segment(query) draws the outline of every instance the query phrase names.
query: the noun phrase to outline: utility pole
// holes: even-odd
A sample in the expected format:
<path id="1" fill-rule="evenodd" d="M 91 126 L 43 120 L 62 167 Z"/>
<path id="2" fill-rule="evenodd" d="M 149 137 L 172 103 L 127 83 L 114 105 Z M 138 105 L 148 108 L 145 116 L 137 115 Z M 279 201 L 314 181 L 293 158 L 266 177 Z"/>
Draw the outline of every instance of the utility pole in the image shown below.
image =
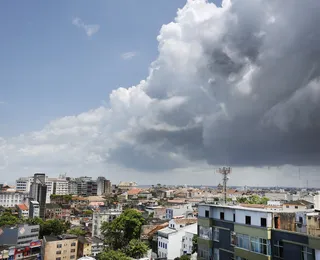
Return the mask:
<path id="1" fill-rule="evenodd" d="M 225 205 L 227 202 L 227 182 L 229 179 L 228 175 L 231 173 L 231 167 L 222 167 L 217 170 L 217 172 L 223 175 L 223 185 L 224 199 Z"/>

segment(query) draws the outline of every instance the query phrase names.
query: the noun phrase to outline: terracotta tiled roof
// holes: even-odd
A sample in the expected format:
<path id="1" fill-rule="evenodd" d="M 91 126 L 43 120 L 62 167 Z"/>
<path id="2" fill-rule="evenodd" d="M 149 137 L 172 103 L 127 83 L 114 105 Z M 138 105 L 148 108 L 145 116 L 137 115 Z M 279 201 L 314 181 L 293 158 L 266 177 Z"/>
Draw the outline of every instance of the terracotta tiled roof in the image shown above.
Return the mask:
<path id="1" fill-rule="evenodd" d="M 129 195 L 138 195 L 142 190 L 143 189 L 134 188 L 127 191 L 128 196 Z"/>
<path id="2" fill-rule="evenodd" d="M 195 218 L 187 218 L 182 219 L 176 219 L 173 221 L 177 224 L 193 224 L 197 222 L 197 219 Z"/>
<path id="3" fill-rule="evenodd" d="M 20 204 L 19 203 L 18 208 L 23 211 L 28 210 L 28 206 L 24 204 Z"/>

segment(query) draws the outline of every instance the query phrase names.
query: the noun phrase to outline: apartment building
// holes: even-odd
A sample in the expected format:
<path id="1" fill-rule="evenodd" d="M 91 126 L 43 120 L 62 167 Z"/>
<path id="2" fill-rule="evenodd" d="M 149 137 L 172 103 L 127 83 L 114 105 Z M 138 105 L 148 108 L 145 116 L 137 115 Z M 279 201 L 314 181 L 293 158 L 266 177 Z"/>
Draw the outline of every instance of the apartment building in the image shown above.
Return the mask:
<path id="1" fill-rule="evenodd" d="M 158 257 L 167 259 L 172 260 L 184 254 L 183 246 L 182 241 L 185 236 L 186 236 L 186 232 L 197 234 L 197 219 L 171 219 L 169 223 L 168 227 L 161 229 L 157 232 L 157 238 L 158 242 L 157 253 Z"/>
<path id="2" fill-rule="evenodd" d="M 23 225 L 18 225 L 10 227 L 2 227 L 1 230 L 0 241 L 0 245 L 15 245 L 21 247 L 25 246 L 29 246 L 31 242 L 36 241 L 38 241 L 39 237 L 39 233 L 40 227 L 39 225 L 29 225 L 25 224 Z"/>
<path id="3" fill-rule="evenodd" d="M 78 257 L 90 256 L 95 257 L 104 250 L 104 245 L 103 240 L 100 239 L 96 237 L 84 237 L 82 236 L 78 238 Z"/>
<path id="4" fill-rule="evenodd" d="M 169 220 L 175 217 L 193 217 L 193 208 L 191 203 L 185 203 L 187 204 L 174 205 L 166 209 L 166 219 L 170 219 Z"/>
<path id="5" fill-rule="evenodd" d="M 19 204 L 26 203 L 27 203 L 28 199 L 28 193 L 23 192 L 19 192 L 9 189 L 11 190 L 1 191 L 0 192 L 0 206 L 5 207 L 14 207 Z"/>
<path id="6" fill-rule="evenodd" d="M 117 207 L 113 208 L 102 208 L 98 210 L 97 210 L 93 213 L 92 228 L 92 235 L 93 237 L 97 237 L 101 239 L 103 238 L 101 234 L 101 227 L 103 222 L 110 222 L 121 215 L 122 211 L 122 208 L 119 204 Z"/>
<path id="7" fill-rule="evenodd" d="M 111 192 L 111 184 L 110 180 L 108 180 L 104 177 L 98 177 L 97 180 L 97 195 L 99 196 L 107 194 L 110 194 Z"/>
<path id="8" fill-rule="evenodd" d="M 31 184 L 33 181 L 33 177 L 22 177 L 16 180 L 16 191 L 23 192 L 25 192 L 29 193 L 30 191 Z"/>
<path id="9" fill-rule="evenodd" d="M 185 232 L 185 234 L 182 238 L 182 243 L 180 253 L 181 257 L 183 255 L 191 255 L 193 250 L 193 240 L 195 235 L 197 235 L 197 231 L 193 231 L 195 232 Z"/>
<path id="10" fill-rule="evenodd" d="M 77 236 L 73 235 L 63 235 L 59 236 L 44 236 L 43 241 L 43 250 L 44 260 L 60 260 L 69 259 L 67 260 L 77 259 L 78 241 Z"/>
<path id="11" fill-rule="evenodd" d="M 17 208 L 19 218 L 25 218 L 25 219 L 29 217 L 29 209 L 27 205 L 25 204 L 19 204 L 15 207 Z"/>
<path id="12" fill-rule="evenodd" d="M 320 238 L 308 234 L 307 221 L 308 215 L 312 210 L 307 211 L 275 212 L 265 209 L 249 208 L 238 206 L 216 205 L 201 204 L 198 209 L 199 213 L 198 224 L 198 259 L 234 259 L 239 260 L 246 259 L 250 260 L 275 259 L 293 260 L 298 259 L 320 259 Z"/>

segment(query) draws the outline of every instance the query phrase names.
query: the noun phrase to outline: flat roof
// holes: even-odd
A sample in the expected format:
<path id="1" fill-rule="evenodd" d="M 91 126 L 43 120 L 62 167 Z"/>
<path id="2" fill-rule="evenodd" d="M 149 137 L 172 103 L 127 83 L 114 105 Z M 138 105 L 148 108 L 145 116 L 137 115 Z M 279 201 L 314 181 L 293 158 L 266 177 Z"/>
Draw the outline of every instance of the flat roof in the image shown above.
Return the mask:
<path id="1" fill-rule="evenodd" d="M 158 230 L 159 233 L 168 234 L 166 235 L 171 234 L 177 232 L 177 230 L 167 227 L 165 228 L 164 228 L 160 230 Z"/>
<path id="2" fill-rule="evenodd" d="M 223 205 L 207 204 L 199 204 L 199 206 L 203 206 L 221 208 L 235 209 L 242 210 L 254 211 L 269 213 L 274 213 L 274 211 L 266 209 L 256 208 L 243 207 L 238 205 Z"/>

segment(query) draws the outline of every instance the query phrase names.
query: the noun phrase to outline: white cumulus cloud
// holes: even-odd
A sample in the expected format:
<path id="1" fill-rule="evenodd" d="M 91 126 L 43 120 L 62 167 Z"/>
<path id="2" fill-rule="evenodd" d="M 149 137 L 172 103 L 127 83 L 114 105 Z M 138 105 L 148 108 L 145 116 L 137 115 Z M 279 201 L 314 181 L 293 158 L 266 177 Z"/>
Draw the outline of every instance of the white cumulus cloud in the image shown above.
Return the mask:
<path id="1" fill-rule="evenodd" d="M 88 37 L 90 37 L 99 31 L 100 27 L 100 25 L 96 24 L 86 24 L 78 17 L 74 17 L 72 21 L 72 24 L 84 30 Z"/>
<path id="2" fill-rule="evenodd" d="M 162 26 L 158 39 L 159 57 L 150 65 L 149 76 L 133 87 L 115 89 L 110 95 L 109 104 L 75 116 L 70 116 L 52 121 L 41 130 L 1 141 L 0 151 L 5 157 L 3 165 L 7 165 L 5 171 L 17 172 L 21 169 L 48 171 L 72 171 L 76 174 L 112 173 L 116 176 L 140 178 L 142 182 L 158 178 L 161 173 L 172 181 L 184 179 L 188 184 L 193 181 L 199 184 L 197 168 L 206 164 L 219 165 L 227 163 L 238 168 L 242 175 L 235 178 L 235 184 L 245 184 L 248 179 L 242 176 L 259 176 L 256 183 L 251 179 L 251 184 L 258 184 L 261 180 L 267 185 L 282 180 L 281 173 L 292 173 L 292 166 L 285 166 L 285 171 L 278 170 L 274 176 L 263 167 L 267 166 L 282 167 L 282 165 L 319 166 L 320 144 L 320 80 L 320 34 L 317 29 L 320 9 L 319 3 L 313 0 L 284 2 L 280 0 L 271 1 L 253 0 L 244 1 L 236 0 L 224 1 L 221 8 L 204 0 L 189 1 L 179 12 L 173 22 Z M 204 178 L 208 182 L 212 177 L 208 169 Z M 81 20 L 74 20 L 77 26 L 85 28 Z M 268 178 L 266 173 L 275 178 Z"/>

